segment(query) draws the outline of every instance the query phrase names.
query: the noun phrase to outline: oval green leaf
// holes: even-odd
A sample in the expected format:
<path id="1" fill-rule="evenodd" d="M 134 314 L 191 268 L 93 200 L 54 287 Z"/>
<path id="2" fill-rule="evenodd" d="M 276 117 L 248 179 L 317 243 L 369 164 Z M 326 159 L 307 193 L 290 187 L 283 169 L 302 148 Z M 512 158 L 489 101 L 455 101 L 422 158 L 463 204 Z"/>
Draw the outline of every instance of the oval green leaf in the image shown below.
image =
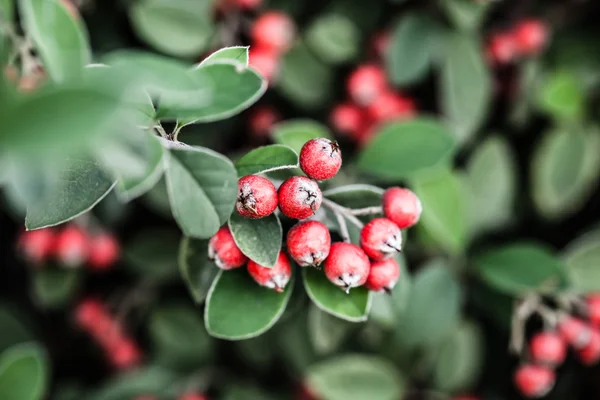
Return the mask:
<path id="1" fill-rule="evenodd" d="M 562 258 L 566 264 L 568 277 L 571 283 L 571 288 L 578 292 L 584 293 L 600 291 L 600 270 L 598 267 L 600 264 L 600 231 L 596 230 L 583 235 L 569 244 L 564 253 Z"/>
<path id="2" fill-rule="evenodd" d="M 233 211 L 237 196 L 237 173 L 231 161 L 225 157 L 211 150 L 198 147 L 180 147 L 170 149 L 166 171 L 167 190 L 174 218 L 186 236 L 202 239 L 211 238 L 227 220 Z"/>
<path id="3" fill-rule="evenodd" d="M 36 301 L 41 305 L 48 308 L 58 308 L 64 306 L 76 293 L 79 287 L 81 277 L 78 270 L 54 269 L 46 268 L 36 271 L 33 277 L 33 290 Z"/>
<path id="4" fill-rule="evenodd" d="M 538 90 L 537 99 L 538 108 L 545 113 L 559 121 L 563 120 L 572 121 L 582 116 L 585 108 L 585 91 L 583 85 L 579 80 L 577 76 L 568 71 L 557 71 L 544 79 Z"/>
<path id="5" fill-rule="evenodd" d="M 318 17 L 310 24 L 305 33 L 305 38 L 306 44 L 320 59 L 329 64 L 335 65 L 351 61 L 358 56 L 360 48 L 359 46 L 361 33 L 353 21 L 341 14 L 329 13 Z"/>
<path id="6" fill-rule="evenodd" d="M 199 240 L 183 237 L 180 244 L 178 260 L 180 272 L 184 281 L 194 300 L 198 304 L 203 303 L 212 284 L 219 271 L 218 267 L 208 258 L 208 240 Z"/>
<path id="7" fill-rule="evenodd" d="M 199 65 L 205 65 L 213 62 L 219 60 L 232 60 L 241 63 L 247 67 L 249 64 L 249 46 L 233 46 L 220 49 L 211 54 L 202 61 Z"/>
<path id="8" fill-rule="evenodd" d="M 46 354 L 42 348 L 36 344 L 24 344 L 11 347 L 0 355 L 0 398 L 14 400 L 41 400 L 46 397 L 49 383 L 49 367 Z"/>
<path id="9" fill-rule="evenodd" d="M 166 280 L 177 275 L 177 256 L 179 249 L 179 234 L 176 230 L 170 229 L 162 229 L 154 228 L 141 230 L 126 242 L 123 249 L 124 259 L 127 269 L 131 272 L 144 277 L 152 277 L 156 279 Z"/>
<path id="10" fill-rule="evenodd" d="M 205 310 L 205 326 L 210 335 L 218 338 L 230 340 L 241 340 L 255 337 L 269 330 L 279 319 L 285 310 L 294 286 L 294 273 L 283 293 L 278 293 L 270 289 L 260 286 L 250 277 L 245 268 L 240 268 L 230 271 L 220 271 L 211 287 L 207 298 Z"/>
<path id="11" fill-rule="evenodd" d="M 257 219 L 244 218 L 234 211 L 229 220 L 229 228 L 236 244 L 242 252 L 250 259 L 262 266 L 270 268 L 276 264 L 283 240 L 283 233 L 281 224 L 279 219 L 275 213 L 263 218 Z"/>
<path id="12" fill-rule="evenodd" d="M 457 28 L 466 31 L 472 31 L 478 29 L 490 8 L 490 3 L 484 3 L 461 0 L 442 0 L 440 3 L 449 18 Z"/>
<path id="13" fill-rule="evenodd" d="M 410 177 L 450 160 L 455 150 L 455 140 L 446 128 L 433 119 L 429 118 L 421 118 L 410 121 L 386 124 L 361 153 L 357 164 L 361 170 L 378 178 L 393 181 Z"/>
<path id="14" fill-rule="evenodd" d="M 333 139 L 333 138 L 328 128 L 320 123 L 312 120 L 304 119 L 298 119 L 294 120 L 289 120 L 277 124 L 273 126 L 272 133 L 273 140 L 278 144 L 285 145 L 289 147 L 298 154 L 299 154 L 304 144 L 309 140 L 322 137 Z"/>
<path id="15" fill-rule="evenodd" d="M 315 351 L 319 354 L 327 354 L 333 352 L 340 346 L 352 327 L 349 323 L 321 310 L 321 309 L 313 305 L 308 312 L 308 334 Z"/>
<path id="16" fill-rule="evenodd" d="M 298 167 L 298 156 L 296 152 L 289 147 L 284 145 L 268 145 L 252 150 L 236 162 L 236 168 L 240 177 L 253 174 L 257 174 L 284 169 L 292 169 Z"/>

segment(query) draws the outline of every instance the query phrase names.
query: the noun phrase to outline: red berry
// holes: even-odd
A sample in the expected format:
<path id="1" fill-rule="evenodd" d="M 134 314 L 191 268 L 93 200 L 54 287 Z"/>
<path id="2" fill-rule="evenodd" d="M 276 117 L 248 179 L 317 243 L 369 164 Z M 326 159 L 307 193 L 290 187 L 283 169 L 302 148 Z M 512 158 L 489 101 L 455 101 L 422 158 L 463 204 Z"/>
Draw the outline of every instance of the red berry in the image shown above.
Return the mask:
<path id="1" fill-rule="evenodd" d="M 370 268 L 370 263 L 368 257 L 361 248 L 353 244 L 340 242 L 332 243 L 329 256 L 325 262 L 324 270 L 327 278 L 333 283 L 349 292 L 351 288 L 362 286 L 367 280 Z"/>
<path id="2" fill-rule="evenodd" d="M 269 82 L 276 80 L 279 70 L 279 55 L 274 50 L 262 47 L 251 47 L 249 51 L 249 65 L 255 69 L 261 76 Z"/>
<path id="3" fill-rule="evenodd" d="M 409 228 L 418 222 L 422 211 L 422 205 L 418 197 L 413 192 L 408 189 L 397 187 L 392 187 L 385 191 L 382 199 L 384 215 L 397 225 L 401 229 Z"/>
<path id="4" fill-rule="evenodd" d="M 275 123 L 281 119 L 281 118 L 277 111 L 272 106 L 260 106 L 251 110 L 248 122 L 251 133 L 257 138 L 268 137 L 272 127 Z"/>
<path id="5" fill-rule="evenodd" d="M 593 365 L 597 363 L 600 359 L 600 333 L 594 329 L 590 329 L 590 339 L 587 345 L 583 347 L 577 351 L 579 357 L 582 363 L 586 365 Z"/>
<path id="6" fill-rule="evenodd" d="M 109 356 L 114 366 L 120 369 L 128 369 L 137 365 L 141 360 L 141 351 L 133 340 L 121 338 L 120 337 L 113 349 L 109 349 L 110 353 Z"/>
<path id="7" fill-rule="evenodd" d="M 381 67 L 376 65 L 369 64 L 357 67 L 350 75 L 347 82 L 347 90 L 351 98 L 357 103 L 362 106 L 366 106 L 373 102 L 377 97 L 387 89 L 387 83 L 385 73 Z"/>
<path id="8" fill-rule="evenodd" d="M 384 122 L 395 119 L 406 119 L 414 116 L 416 107 L 412 100 L 396 93 L 389 91 L 385 91 L 375 98 L 373 102 L 367 107 L 367 111 L 369 118 L 376 122 Z"/>
<path id="9" fill-rule="evenodd" d="M 297 224 L 290 229 L 287 235 L 287 249 L 289 254 L 295 261 L 299 265 L 303 267 L 310 266 L 318 266 L 326 259 L 329 254 L 331 244 L 331 240 L 329 230 L 323 223 L 316 221 L 305 221 Z"/>
<path id="10" fill-rule="evenodd" d="M 383 31 L 375 34 L 371 41 L 371 47 L 372 51 L 377 58 L 383 58 L 387 52 L 389 48 L 391 41 L 391 35 L 389 31 Z"/>
<path id="11" fill-rule="evenodd" d="M 545 396 L 553 387 L 555 380 L 555 375 L 553 371 L 547 367 L 530 364 L 526 364 L 519 367 L 515 373 L 514 377 L 516 386 L 525 397 L 536 398 Z"/>
<path id="12" fill-rule="evenodd" d="M 113 235 L 104 233 L 92 238 L 89 244 L 89 255 L 88 264 L 94 269 L 105 269 L 111 267 L 119 259 L 120 247 L 118 242 Z"/>
<path id="13" fill-rule="evenodd" d="M 586 299 L 588 318 L 591 324 L 596 327 L 600 327 L 600 294 L 595 293 L 587 296 Z"/>
<path id="14" fill-rule="evenodd" d="M 542 21 L 532 19 L 523 21 L 516 26 L 513 32 L 514 41 L 518 52 L 524 55 L 530 55 L 538 53 L 541 51 L 546 43 L 548 35 L 548 31 L 546 26 Z"/>
<path id="15" fill-rule="evenodd" d="M 208 398 L 203 395 L 197 394 L 193 394 L 190 393 L 186 394 L 182 395 L 184 396 L 179 397 L 179 400 L 208 400 Z"/>
<path id="16" fill-rule="evenodd" d="M 324 138 L 316 138 L 305 143 L 301 150 L 299 158 L 300 167 L 307 176 L 316 180 L 326 180 L 335 176 L 341 167 L 342 162 L 341 151 L 337 142 Z"/>
<path id="17" fill-rule="evenodd" d="M 254 45 L 272 50 L 278 53 L 286 51 L 292 46 L 296 31 L 295 25 L 292 19 L 282 12 L 273 11 L 269 11 L 257 18 L 252 28 L 251 35 Z"/>
<path id="18" fill-rule="evenodd" d="M 241 8 L 246 10 L 250 10 L 258 8 L 262 3 L 262 0 L 234 0 L 237 6 Z"/>
<path id="19" fill-rule="evenodd" d="M 209 241 L 208 250 L 209 258 L 213 260 L 218 267 L 224 270 L 229 270 L 243 266 L 248 260 L 248 259 L 241 251 L 236 244 L 228 226 L 222 226 L 219 230 Z"/>
<path id="20" fill-rule="evenodd" d="M 277 191 L 272 183 L 268 179 L 255 175 L 249 175 L 241 178 L 238 182 L 238 196 L 236 204 L 236 209 L 240 215 L 249 218 L 262 218 L 271 214 L 277 208 L 278 200 Z"/>
<path id="21" fill-rule="evenodd" d="M 283 214 L 290 218 L 297 219 L 304 219 L 312 216 L 320 207 L 322 200 L 322 194 L 317 183 L 311 179 L 301 176 L 295 176 L 286 180 L 280 187 L 278 191 L 279 203 L 279 208 Z"/>
<path id="22" fill-rule="evenodd" d="M 402 239 L 401 232 L 397 225 L 387 218 L 375 218 L 365 225 L 361 231 L 361 246 L 366 254 L 372 259 L 377 261 L 382 260 L 396 253 L 401 251 Z"/>
<path id="23" fill-rule="evenodd" d="M 53 252 L 56 241 L 56 233 L 51 229 L 49 228 L 39 229 L 40 230 L 26 231 L 22 232 L 18 240 L 18 247 L 24 256 L 29 262 L 36 263 L 41 263 Z"/>
<path id="24" fill-rule="evenodd" d="M 352 103 L 345 103 L 335 106 L 330 115 L 330 123 L 338 133 L 346 135 L 352 135 L 356 134 L 363 124 L 364 116 L 362 110 L 356 105 Z"/>
<path id="25" fill-rule="evenodd" d="M 492 36 L 488 45 L 488 49 L 487 50 L 490 61 L 497 64 L 507 64 L 515 60 L 517 51 L 516 45 L 513 35 L 506 33 L 499 33 Z"/>
<path id="26" fill-rule="evenodd" d="M 378 292 L 385 292 L 390 293 L 399 279 L 400 273 L 400 268 L 397 262 L 393 257 L 382 261 L 372 262 L 369 274 L 365 285 L 370 290 Z"/>
<path id="27" fill-rule="evenodd" d="M 79 327 L 86 330 L 90 330 L 95 324 L 99 320 L 106 316 L 106 311 L 102 303 L 95 299 L 87 299 L 79 303 L 75 310 L 75 321 Z"/>
<path id="28" fill-rule="evenodd" d="M 566 316 L 561 319 L 558 324 L 558 330 L 564 340 L 577 350 L 582 349 L 590 343 L 592 333 L 592 329 L 584 322 L 574 317 Z"/>
<path id="29" fill-rule="evenodd" d="M 70 267 L 77 267 L 82 265 L 88 259 L 89 253 L 89 239 L 87 233 L 82 229 L 75 225 L 69 225 L 60 232 L 57 237 L 55 247 L 55 255 L 59 262 L 65 266 Z"/>
<path id="30" fill-rule="evenodd" d="M 277 262 L 272 268 L 264 267 L 251 260 L 248 263 L 248 271 L 252 278 L 260 285 L 274 290 L 277 292 L 283 292 L 291 277 L 291 266 L 287 257 L 282 250 L 279 254 Z"/>
<path id="31" fill-rule="evenodd" d="M 532 339 L 530 343 L 530 353 L 533 361 L 537 363 L 545 365 L 549 367 L 555 367 L 563 363 L 566 357 L 567 351 L 567 347 L 562 337 L 556 332 L 551 332 L 549 331 L 536 334 Z"/>

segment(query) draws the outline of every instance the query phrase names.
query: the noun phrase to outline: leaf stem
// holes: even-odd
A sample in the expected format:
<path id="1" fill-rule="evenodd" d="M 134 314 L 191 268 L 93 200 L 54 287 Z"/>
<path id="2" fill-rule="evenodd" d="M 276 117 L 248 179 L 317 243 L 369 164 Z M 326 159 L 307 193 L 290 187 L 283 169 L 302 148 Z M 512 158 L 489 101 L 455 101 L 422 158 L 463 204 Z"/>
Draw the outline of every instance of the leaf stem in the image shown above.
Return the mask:
<path id="1" fill-rule="evenodd" d="M 351 214 L 353 210 L 342 206 L 327 198 L 323 198 L 323 205 L 331 209 L 335 213 L 340 213 L 349 221 L 361 230 L 364 225 L 355 215 Z"/>

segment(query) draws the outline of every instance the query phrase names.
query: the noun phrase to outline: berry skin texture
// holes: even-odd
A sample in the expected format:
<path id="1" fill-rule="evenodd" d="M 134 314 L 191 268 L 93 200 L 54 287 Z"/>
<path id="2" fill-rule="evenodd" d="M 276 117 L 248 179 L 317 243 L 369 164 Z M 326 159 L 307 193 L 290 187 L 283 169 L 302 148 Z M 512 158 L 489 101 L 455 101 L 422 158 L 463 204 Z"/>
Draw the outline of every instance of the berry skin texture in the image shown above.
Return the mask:
<path id="1" fill-rule="evenodd" d="M 253 47 L 249 51 L 249 65 L 252 67 L 263 77 L 270 83 L 275 81 L 277 79 L 279 72 L 279 54 L 272 49 L 261 47 Z"/>
<path id="2" fill-rule="evenodd" d="M 342 103 L 333 108 L 330 115 L 330 124 L 334 127 L 335 131 L 343 135 L 355 136 L 363 124 L 364 116 L 362 110 L 356 105 L 352 103 Z"/>
<path id="3" fill-rule="evenodd" d="M 600 332 L 594 329 L 591 329 L 590 334 L 590 339 L 587 345 L 577 351 L 578 356 L 580 360 L 584 365 L 589 366 L 596 364 L 600 359 Z"/>
<path id="4" fill-rule="evenodd" d="M 357 67 L 350 75 L 347 82 L 347 90 L 349 95 L 355 102 L 361 106 L 367 106 L 373 102 L 377 97 L 387 89 L 387 83 L 384 70 L 379 66 L 372 64 L 368 64 Z"/>
<path id="5" fill-rule="evenodd" d="M 420 200 L 413 192 L 408 189 L 397 187 L 392 187 L 385 191 L 382 199 L 384 215 L 393 222 L 401 229 L 410 228 L 418 222 L 422 211 L 422 205 Z"/>
<path id="6" fill-rule="evenodd" d="M 228 226 L 222 226 L 219 230 L 210 240 L 208 246 L 208 250 L 209 258 L 212 259 L 219 268 L 224 270 L 228 270 L 241 267 L 248 261 L 248 259 L 237 246 Z"/>
<path id="7" fill-rule="evenodd" d="M 390 293 L 399 279 L 400 273 L 400 267 L 394 258 L 390 258 L 385 260 L 373 262 L 371 264 L 370 271 L 365 286 L 372 291 Z"/>
<path id="8" fill-rule="evenodd" d="M 274 185 L 268 179 L 254 175 L 249 175 L 241 178 L 238 182 L 238 198 L 236 204 L 236 209 L 241 216 L 249 218 L 262 218 L 268 216 L 277 208 L 278 202 L 277 192 Z"/>
<path id="9" fill-rule="evenodd" d="M 319 266 L 329 255 L 331 244 L 331 239 L 329 229 L 323 223 L 316 221 L 305 221 L 297 224 L 290 229 L 287 235 L 287 248 L 289 255 L 293 258 L 296 263 L 302 267 L 313 266 Z"/>
<path id="10" fill-rule="evenodd" d="M 311 179 L 301 176 L 295 176 L 286 180 L 280 187 L 278 191 L 279 207 L 282 213 L 288 217 L 294 219 L 305 219 L 311 217 L 319 208 L 322 202 L 322 194 L 317 183 Z"/>
<path id="11" fill-rule="evenodd" d="M 334 177 L 338 172 L 341 167 L 342 163 L 341 151 L 337 142 L 324 138 L 316 138 L 305 143 L 300 152 L 299 159 L 300 166 L 304 173 L 309 177 L 316 180 L 326 180 Z"/>
<path id="12" fill-rule="evenodd" d="M 275 290 L 277 292 L 283 292 L 291 277 L 291 266 L 289 260 L 282 250 L 279 254 L 276 264 L 271 268 L 264 267 L 251 260 L 249 260 L 247 268 L 250 275 L 259 285 Z"/>
<path id="13" fill-rule="evenodd" d="M 530 342 L 530 353 L 533 361 L 540 364 L 553 368 L 563 363 L 567 354 L 567 347 L 562 337 L 556 332 L 542 332 L 535 335 Z"/>
<path id="14" fill-rule="evenodd" d="M 555 375 L 553 371 L 547 367 L 530 364 L 526 364 L 519 367 L 515 373 L 514 377 L 516 386 L 523 395 L 524 396 L 530 398 L 537 398 L 545 396 L 553 387 L 555 380 Z"/>
<path id="15" fill-rule="evenodd" d="M 331 247 L 329 257 L 325 260 L 324 269 L 327 278 L 334 284 L 345 290 L 348 293 L 350 289 L 364 285 L 366 283 L 370 269 L 370 263 L 368 257 L 361 248 L 353 244 L 341 242 L 335 242 Z"/>
<path id="16" fill-rule="evenodd" d="M 17 246 L 28 261 L 34 263 L 41 263 L 51 255 L 55 247 L 56 233 L 51 229 L 46 228 L 42 229 L 29 231 L 24 231 L 19 237 Z"/>
<path id="17" fill-rule="evenodd" d="M 558 324 L 558 331 L 565 341 L 578 351 L 589 344 L 592 336 L 592 330 L 585 322 L 573 317 L 563 317 Z"/>
<path id="18" fill-rule="evenodd" d="M 89 256 L 88 261 L 90 268 L 97 270 L 104 270 L 111 267 L 119 259 L 120 248 L 119 244 L 115 237 L 109 234 L 104 233 L 91 238 L 89 245 Z"/>
<path id="19" fill-rule="evenodd" d="M 515 60 L 517 53 L 517 46 L 513 35 L 506 33 L 499 33 L 492 36 L 488 45 L 487 51 L 489 60 L 495 64 L 509 64 Z"/>
<path id="20" fill-rule="evenodd" d="M 600 327 L 600 294 L 591 294 L 586 297 L 585 301 L 587 306 L 588 317 L 592 325 L 596 327 Z"/>
<path id="21" fill-rule="evenodd" d="M 286 52 L 292 46 L 296 33 L 296 28 L 294 22 L 285 13 L 274 11 L 270 11 L 258 17 L 255 21 L 251 31 L 251 37 L 255 46 L 266 48 L 278 53 Z"/>
<path id="22" fill-rule="evenodd" d="M 531 55 L 538 54 L 544 47 L 547 41 L 548 35 L 548 30 L 545 24 L 541 21 L 531 19 L 533 20 L 526 20 L 521 22 L 517 25 L 512 33 L 517 50 L 517 51 L 523 55 Z"/>
<path id="23" fill-rule="evenodd" d="M 360 237 L 361 246 L 366 254 L 372 259 L 376 261 L 380 261 L 387 258 L 396 253 L 401 251 L 402 239 L 401 232 L 397 225 L 387 218 L 375 218 L 365 225 L 361 231 L 361 239 Z"/>
<path id="24" fill-rule="evenodd" d="M 55 249 L 54 249 L 57 260 L 63 265 L 70 268 L 75 268 L 80 266 L 88 259 L 89 253 L 89 238 L 85 231 L 75 225 L 69 225 L 59 233 L 56 239 Z"/>

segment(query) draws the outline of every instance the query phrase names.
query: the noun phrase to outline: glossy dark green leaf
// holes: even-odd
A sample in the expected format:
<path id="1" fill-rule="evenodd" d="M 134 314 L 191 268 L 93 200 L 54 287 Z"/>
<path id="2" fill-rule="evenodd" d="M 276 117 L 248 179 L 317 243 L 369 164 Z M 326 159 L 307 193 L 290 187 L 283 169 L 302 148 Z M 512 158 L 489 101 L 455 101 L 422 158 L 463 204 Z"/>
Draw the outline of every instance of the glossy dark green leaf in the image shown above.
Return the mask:
<path id="1" fill-rule="evenodd" d="M 393 364 L 384 359 L 366 355 L 348 354 L 323 361 L 310 367 L 307 373 L 306 380 L 308 386 L 313 393 L 320 398 L 331 400 L 357 400 L 364 399 L 395 400 L 401 398 L 407 389 L 404 380 Z"/>
<path id="2" fill-rule="evenodd" d="M 0 354 L 0 398 L 14 400 L 41 400 L 46 397 L 50 379 L 49 367 L 45 351 L 37 344 L 32 343 L 14 346 Z"/>
<path id="3" fill-rule="evenodd" d="M 232 60 L 241 63 L 246 66 L 250 65 L 249 64 L 249 46 L 233 46 L 220 49 L 211 54 L 202 61 L 199 65 L 204 65 L 220 60 Z"/>
<path id="4" fill-rule="evenodd" d="M 324 272 L 315 268 L 302 268 L 304 286 L 309 297 L 318 308 L 338 318 L 351 322 L 361 322 L 367 319 L 370 307 L 371 299 L 370 292 L 364 287 L 353 288 L 348 294 L 344 291 L 330 282 L 325 276 Z"/>
<path id="5" fill-rule="evenodd" d="M 576 76 L 572 73 L 567 71 L 558 71 L 545 78 L 538 89 L 537 100 L 538 108 L 550 116 L 558 120 L 574 120 L 582 116 L 585 105 L 585 92 L 583 86 Z"/>
<path id="6" fill-rule="evenodd" d="M 213 282 L 220 269 L 208 258 L 208 240 L 199 240 L 183 237 L 180 244 L 178 261 L 181 275 L 192 296 L 196 303 L 200 304 L 204 301 Z"/>
<path id="7" fill-rule="evenodd" d="M 351 61 L 358 56 L 360 49 L 360 31 L 354 24 L 352 20 L 341 14 L 327 13 L 317 17 L 309 26 L 305 33 L 305 37 L 306 45 L 322 60 L 330 64 L 339 64 Z"/>
<path id="8" fill-rule="evenodd" d="M 564 263 L 546 248 L 534 243 L 526 242 L 521 242 L 490 250 L 480 255 L 477 259 L 478 272 L 485 281 L 499 291 L 515 295 L 522 295 L 531 291 L 552 292 L 565 288 L 567 284 L 567 278 Z"/>
<path id="9" fill-rule="evenodd" d="M 172 211 L 175 219 L 185 235 L 202 239 L 211 237 L 226 222 L 233 211 L 237 196 L 237 173 L 231 161 L 220 154 L 205 148 L 179 147 L 170 149 L 166 171 L 167 188 Z"/>
<path id="10" fill-rule="evenodd" d="M 489 2 L 480 2 L 468 0 L 442 0 L 440 3 L 449 18 L 458 29 L 469 31 L 476 30 L 482 23 L 487 12 L 491 8 Z"/>
<path id="11" fill-rule="evenodd" d="M 240 268 L 228 271 L 222 271 L 218 274 L 211 287 L 206 301 L 205 314 L 205 325 L 209 334 L 218 338 L 230 340 L 239 340 L 248 339 L 259 335 L 270 329 L 278 320 L 285 310 L 294 286 L 294 273 L 283 293 L 278 293 L 272 290 L 258 285 L 249 275 L 245 268 Z"/>
<path id="12" fill-rule="evenodd" d="M 288 146 L 282 145 L 268 145 L 252 150 L 235 163 L 238 174 L 241 177 L 247 175 L 264 173 L 284 169 L 298 168 L 298 154 Z"/>
<path id="13" fill-rule="evenodd" d="M 361 170 L 378 178 L 393 181 L 403 179 L 423 172 L 437 165 L 447 163 L 451 158 L 455 149 L 455 141 L 450 132 L 437 121 L 430 118 L 421 118 L 410 121 L 386 124 L 360 154 L 358 161 L 358 165 Z"/>
<path id="14" fill-rule="evenodd" d="M 54 269 L 47 268 L 36 271 L 33 277 L 33 288 L 34 298 L 41 306 L 49 308 L 58 308 L 63 306 L 74 297 L 79 287 L 81 277 L 78 270 Z"/>
<path id="15" fill-rule="evenodd" d="M 246 256 L 260 265 L 266 267 L 271 267 L 276 264 L 281 248 L 283 237 L 282 227 L 278 217 L 275 213 L 263 218 L 257 219 L 244 218 L 234 211 L 229 220 L 229 228 L 238 247 Z"/>
<path id="16" fill-rule="evenodd" d="M 176 276 L 177 272 L 177 258 L 179 247 L 179 234 L 175 230 L 154 228 L 142 230 L 124 242 L 124 259 L 128 270 L 140 276 L 167 279 Z"/>
<path id="17" fill-rule="evenodd" d="M 562 258 L 566 266 L 566 270 L 570 280 L 572 289 L 582 293 L 600 291 L 600 270 L 597 265 L 600 265 L 600 231 L 596 230 L 585 234 L 577 238 L 568 245 L 563 254 Z"/>
<path id="18" fill-rule="evenodd" d="M 277 124 L 273 126 L 272 135 L 274 141 L 279 144 L 284 145 L 289 147 L 297 153 L 301 151 L 303 145 L 311 139 L 323 137 L 333 139 L 331 134 L 327 127 L 316 121 L 305 119 L 297 119 L 295 120 L 289 120 Z"/>

